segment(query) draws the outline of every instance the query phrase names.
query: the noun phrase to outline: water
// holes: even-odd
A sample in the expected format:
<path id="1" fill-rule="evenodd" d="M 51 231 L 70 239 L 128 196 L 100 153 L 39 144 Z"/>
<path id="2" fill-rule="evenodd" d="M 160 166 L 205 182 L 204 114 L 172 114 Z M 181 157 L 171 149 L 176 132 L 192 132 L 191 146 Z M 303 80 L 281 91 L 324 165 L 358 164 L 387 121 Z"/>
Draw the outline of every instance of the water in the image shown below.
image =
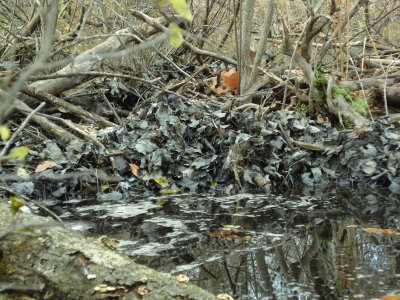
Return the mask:
<path id="1" fill-rule="evenodd" d="M 186 274 L 191 282 L 215 294 L 225 293 L 239 299 L 373 299 L 400 293 L 400 200 L 384 190 L 370 190 L 332 189 L 328 190 L 310 190 L 285 194 L 245 194 L 223 197 L 187 194 L 172 196 L 158 196 L 109 202 L 73 200 L 64 203 L 62 216 L 73 229 L 83 231 L 86 235 L 95 236 L 105 235 L 119 240 L 119 246 L 117 250 L 129 255 L 137 262 L 171 274 Z"/>

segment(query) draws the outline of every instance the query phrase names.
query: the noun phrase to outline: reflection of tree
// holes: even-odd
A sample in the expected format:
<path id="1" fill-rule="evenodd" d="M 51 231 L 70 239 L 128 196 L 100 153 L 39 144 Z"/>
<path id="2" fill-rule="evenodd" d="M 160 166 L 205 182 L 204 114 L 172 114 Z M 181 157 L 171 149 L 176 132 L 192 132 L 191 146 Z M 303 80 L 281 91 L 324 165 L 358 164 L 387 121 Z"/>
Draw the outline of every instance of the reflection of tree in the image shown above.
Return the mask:
<path id="1" fill-rule="evenodd" d="M 260 249 L 255 251 L 255 256 L 257 265 L 257 269 L 260 279 L 260 281 L 258 281 L 259 287 L 264 291 L 262 292 L 266 295 L 270 295 L 271 300 L 272 299 L 276 299 L 269 270 L 265 260 L 265 252 Z"/>
<path id="2" fill-rule="evenodd" d="M 262 229 L 266 232 L 272 233 L 266 236 L 254 234 L 250 240 L 227 240 L 223 238 L 208 237 L 207 246 L 209 255 L 215 255 L 215 251 L 219 252 L 221 257 L 216 256 L 214 260 L 203 265 L 192 278 L 196 277 L 196 284 L 216 294 L 223 292 L 238 298 L 245 296 L 250 299 L 340 299 L 346 296 L 350 298 L 360 294 L 365 298 L 375 297 L 389 288 L 398 288 L 400 283 L 394 281 L 400 269 L 399 252 L 399 245 L 393 237 L 367 233 L 360 230 L 363 220 L 350 218 L 350 219 L 333 220 L 316 218 L 315 221 L 310 215 L 305 224 L 294 229 L 289 226 L 285 228 L 271 228 L 267 225 Z M 285 232 L 285 237 L 276 237 L 276 232 Z M 207 250 L 203 249 L 202 254 Z"/>

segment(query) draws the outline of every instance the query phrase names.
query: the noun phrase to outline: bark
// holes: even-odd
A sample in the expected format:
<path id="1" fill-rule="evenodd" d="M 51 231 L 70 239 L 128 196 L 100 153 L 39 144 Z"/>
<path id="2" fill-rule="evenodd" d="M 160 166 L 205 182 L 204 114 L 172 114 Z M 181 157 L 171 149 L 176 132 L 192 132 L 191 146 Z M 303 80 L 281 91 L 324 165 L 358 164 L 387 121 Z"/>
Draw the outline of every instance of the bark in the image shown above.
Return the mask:
<path id="1" fill-rule="evenodd" d="M 329 111 L 337 117 L 342 125 L 343 125 L 342 119 L 349 121 L 354 124 L 355 128 L 361 128 L 371 123 L 362 116 L 356 112 L 354 110 L 348 102 L 345 99 L 342 95 L 338 94 L 333 97 L 332 92 L 332 86 L 334 78 L 332 76 L 328 82 L 327 90 L 326 101 Z"/>
<path id="2" fill-rule="evenodd" d="M 2 290 L 7 292 L 7 283 L 14 291 L 16 286 L 29 288 L 30 294 L 39 299 L 161 299 L 215 299 L 215 296 L 193 285 L 185 283 L 180 283 L 173 277 L 162 274 L 142 265 L 137 264 L 131 259 L 94 241 L 87 240 L 79 234 L 47 218 L 25 213 L 19 213 L 13 218 L 7 205 L 0 203 L 0 299 Z"/>
<path id="3" fill-rule="evenodd" d="M 348 88 L 349 90 L 354 91 L 364 89 L 372 90 L 381 96 L 386 92 L 386 98 L 389 105 L 400 106 L 400 84 L 395 82 L 397 81 L 391 78 L 389 79 L 384 79 L 366 78 L 368 79 L 349 81 L 342 81 L 338 84 L 342 87 Z M 386 91 L 385 90 L 385 80 L 386 82 Z"/>

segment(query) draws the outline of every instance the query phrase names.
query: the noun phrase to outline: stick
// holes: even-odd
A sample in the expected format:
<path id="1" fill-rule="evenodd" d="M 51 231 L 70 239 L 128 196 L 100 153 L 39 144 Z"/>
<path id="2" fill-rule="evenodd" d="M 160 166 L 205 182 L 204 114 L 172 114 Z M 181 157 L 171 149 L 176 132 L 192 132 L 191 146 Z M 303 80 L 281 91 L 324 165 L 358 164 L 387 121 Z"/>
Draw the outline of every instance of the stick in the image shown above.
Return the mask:
<path id="1" fill-rule="evenodd" d="M 22 131 L 27 125 L 34 115 L 41 109 L 45 106 L 45 102 L 42 102 L 38 107 L 31 112 L 30 113 L 18 129 L 14 133 L 8 141 L 0 153 L 0 157 L 4 156 L 6 152 L 9 148 L 16 138 Z"/>

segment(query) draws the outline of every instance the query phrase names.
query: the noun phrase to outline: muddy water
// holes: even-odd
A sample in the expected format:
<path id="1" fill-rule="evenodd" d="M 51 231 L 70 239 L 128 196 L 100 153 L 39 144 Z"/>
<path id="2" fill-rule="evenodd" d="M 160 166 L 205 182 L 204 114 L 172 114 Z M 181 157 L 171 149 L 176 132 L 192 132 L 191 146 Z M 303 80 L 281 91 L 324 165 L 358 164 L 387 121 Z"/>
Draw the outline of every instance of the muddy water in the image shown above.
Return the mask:
<path id="1" fill-rule="evenodd" d="M 286 194 L 243 194 L 225 197 L 187 194 L 119 200 L 120 201 L 72 200 L 65 202 L 62 216 L 73 229 L 83 231 L 90 236 L 106 235 L 119 240 L 119 250 L 139 262 L 161 271 L 176 275 L 186 273 L 191 282 L 215 294 L 226 293 L 238 299 L 379 299 L 386 295 L 400 294 L 400 210 L 400 199 L 382 190 L 363 191 L 346 189 L 330 190 L 308 190 Z"/>

